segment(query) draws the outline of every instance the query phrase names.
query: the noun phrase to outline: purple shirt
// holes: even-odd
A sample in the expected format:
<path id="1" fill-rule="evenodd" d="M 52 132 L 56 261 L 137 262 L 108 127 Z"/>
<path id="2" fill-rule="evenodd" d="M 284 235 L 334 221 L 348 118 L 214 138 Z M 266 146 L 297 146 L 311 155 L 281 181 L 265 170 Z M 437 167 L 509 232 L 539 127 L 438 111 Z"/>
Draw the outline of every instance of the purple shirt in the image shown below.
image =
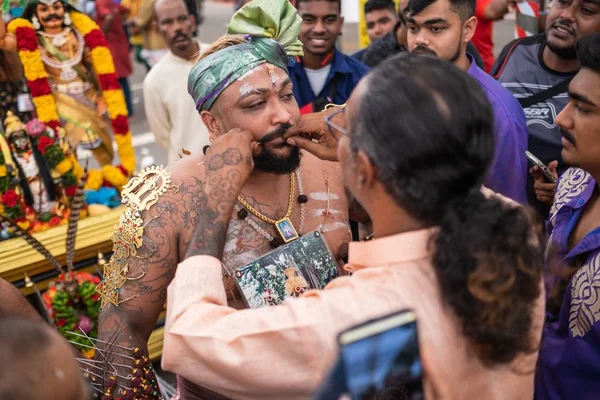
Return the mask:
<path id="1" fill-rule="evenodd" d="M 549 236 L 548 247 L 551 251 L 552 257 L 547 259 L 547 265 L 558 265 L 562 268 L 571 267 L 578 268 L 570 280 L 558 315 L 554 316 L 547 313 L 547 321 L 544 328 L 536 375 L 535 398 L 539 400 L 556 399 L 572 399 L 583 400 L 600 399 L 600 224 L 569 251 L 568 241 L 583 213 L 584 208 L 598 187 L 594 179 L 586 172 L 578 168 L 570 168 L 560 177 L 554 203 L 551 210 L 547 228 Z M 547 270 L 549 291 L 555 286 L 557 281 Z"/>
<path id="2" fill-rule="evenodd" d="M 485 186 L 494 191 L 512 199 L 522 204 L 527 204 L 526 186 L 527 174 L 527 159 L 525 155 L 528 142 L 528 132 L 525 115 L 519 103 L 508 90 L 477 66 L 471 55 L 467 55 L 472 63 L 466 72 L 477 81 L 484 91 L 491 105 L 494 118 L 494 128 L 495 150 L 494 158 Z"/>

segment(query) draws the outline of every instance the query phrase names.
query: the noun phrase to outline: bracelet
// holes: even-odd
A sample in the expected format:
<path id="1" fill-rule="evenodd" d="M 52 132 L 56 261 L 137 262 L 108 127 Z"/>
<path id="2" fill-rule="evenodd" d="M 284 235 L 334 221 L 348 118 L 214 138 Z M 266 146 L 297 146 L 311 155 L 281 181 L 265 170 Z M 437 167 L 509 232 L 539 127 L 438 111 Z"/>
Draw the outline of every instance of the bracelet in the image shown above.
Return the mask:
<path id="1" fill-rule="evenodd" d="M 335 103 L 329 103 L 324 107 L 323 111 L 326 111 L 334 107 L 338 107 L 342 109 L 344 109 L 345 108 L 347 104 L 345 103 L 341 105 L 333 104 Z"/>

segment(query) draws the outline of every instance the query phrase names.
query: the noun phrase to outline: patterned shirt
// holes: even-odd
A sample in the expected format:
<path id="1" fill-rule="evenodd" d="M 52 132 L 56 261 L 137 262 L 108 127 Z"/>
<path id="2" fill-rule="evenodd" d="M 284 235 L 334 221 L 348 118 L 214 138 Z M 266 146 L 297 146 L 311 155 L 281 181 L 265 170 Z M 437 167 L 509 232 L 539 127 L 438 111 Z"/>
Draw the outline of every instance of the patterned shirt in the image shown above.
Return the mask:
<path id="1" fill-rule="evenodd" d="M 555 317 L 550 315 L 549 322 L 545 325 L 536 378 L 536 399 L 598 399 L 600 392 L 600 226 L 589 233 L 569 251 L 568 241 L 583 213 L 585 207 L 598 187 L 594 179 L 586 172 L 578 168 L 570 168 L 561 176 L 548 224 L 549 241 L 548 247 L 562 264 L 579 268 L 569 281 L 559 314 Z"/>

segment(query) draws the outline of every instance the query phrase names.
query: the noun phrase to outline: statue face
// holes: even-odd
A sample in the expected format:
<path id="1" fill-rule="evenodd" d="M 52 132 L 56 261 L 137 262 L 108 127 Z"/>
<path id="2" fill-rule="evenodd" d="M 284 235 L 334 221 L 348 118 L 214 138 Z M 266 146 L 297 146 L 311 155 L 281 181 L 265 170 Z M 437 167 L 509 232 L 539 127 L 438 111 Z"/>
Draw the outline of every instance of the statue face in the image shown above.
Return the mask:
<path id="1" fill-rule="evenodd" d="M 51 29 L 62 28 L 64 20 L 64 15 L 65 11 L 63 5 L 60 1 L 58 1 L 50 6 L 44 4 L 40 4 L 36 5 L 36 13 L 38 18 L 41 25 L 44 30 Z"/>
<path id="2" fill-rule="evenodd" d="M 14 149 L 14 151 L 20 154 L 25 152 L 30 149 L 30 142 L 27 133 L 23 130 L 13 133 L 10 137 L 10 142 Z"/>

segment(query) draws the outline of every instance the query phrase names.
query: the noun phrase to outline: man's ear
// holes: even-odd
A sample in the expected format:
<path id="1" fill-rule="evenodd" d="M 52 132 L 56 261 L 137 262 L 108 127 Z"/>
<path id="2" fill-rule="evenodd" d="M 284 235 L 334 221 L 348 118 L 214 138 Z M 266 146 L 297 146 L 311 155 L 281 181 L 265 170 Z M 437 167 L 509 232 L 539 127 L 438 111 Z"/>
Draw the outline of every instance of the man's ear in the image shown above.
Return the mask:
<path id="1" fill-rule="evenodd" d="M 357 180 L 356 184 L 359 189 L 368 188 L 372 187 L 377 184 L 378 180 L 378 172 L 376 167 L 371 161 L 370 157 L 363 151 L 358 151 L 355 156 L 356 174 Z"/>
<path id="2" fill-rule="evenodd" d="M 209 132 L 209 138 L 211 142 L 221 135 L 221 130 L 218 123 L 217 119 L 214 114 L 210 111 L 202 111 L 200 114 L 202 121 L 207 128 Z"/>
<path id="3" fill-rule="evenodd" d="M 464 34 L 464 39 L 463 39 L 465 43 L 470 42 L 473 37 L 476 29 L 477 23 L 477 19 L 474 15 L 465 22 L 463 26 Z"/>

